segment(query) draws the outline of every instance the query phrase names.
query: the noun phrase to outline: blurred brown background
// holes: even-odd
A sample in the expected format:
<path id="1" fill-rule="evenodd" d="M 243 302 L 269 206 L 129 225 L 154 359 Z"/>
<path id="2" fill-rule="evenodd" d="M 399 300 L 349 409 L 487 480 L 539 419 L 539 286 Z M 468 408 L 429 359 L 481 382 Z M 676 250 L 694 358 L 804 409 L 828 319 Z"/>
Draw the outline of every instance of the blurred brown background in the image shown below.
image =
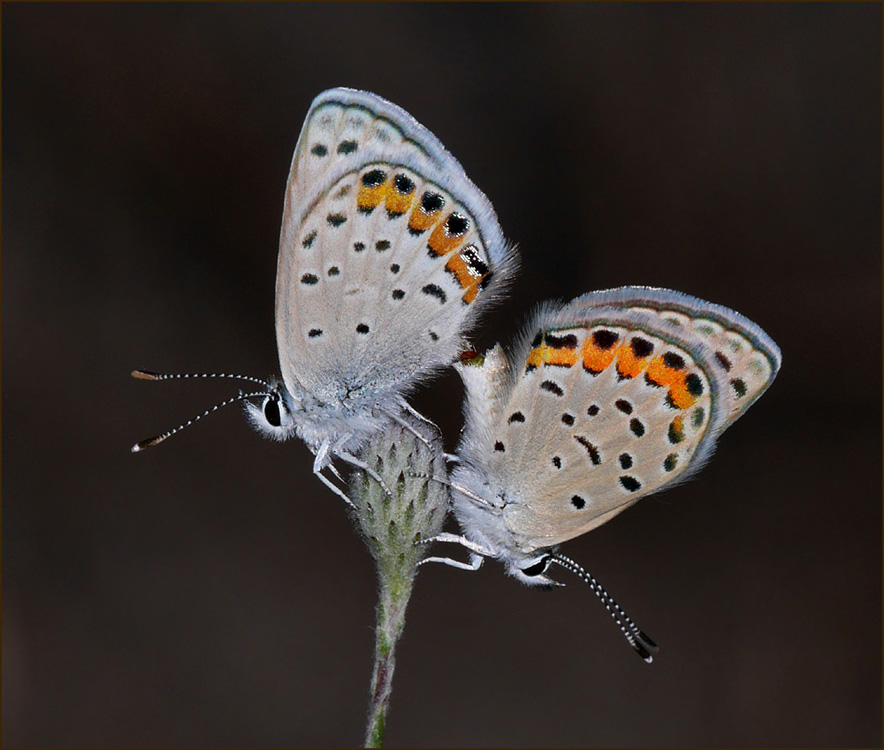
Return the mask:
<path id="1" fill-rule="evenodd" d="M 401 105 L 439 136 L 493 201 L 506 234 L 521 245 L 524 266 L 510 299 L 491 315 L 476 341 L 481 349 L 509 335 L 533 302 L 628 283 L 673 287 L 735 308 L 761 324 L 783 348 L 784 368 L 771 390 L 722 440 L 716 457 L 694 482 L 644 501 L 610 524 L 565 546 L 663 647 L 653 667 L 636 658 L 591 593 L 576 580 L 550 595 L 524 589 L 492 563 L 473 575 L 438 566 L 421 571 L 399 655 L 388 733 L 390 745 L 778 745 L 881 745 L 881 5 L 877 4 L 752 4 L 559 5 L 5 4 L 3 8 L 3 745 L 267 746 L 359 744 L 362 737 L 371 660 L 375 583 L 371 560 L 340 503 L 312 477 L 305 446 L 265 442 L 230 408 L 144 455 L 130 455 L 131 443 L 179 423 L 236 390 L 226 383 L 143 383 L 128 378 L 131 368 L 271 374 L 278 367 L 272 317 L 275 264 L 285 178 L 302 120 L 314 95 L 336 84 L 372 90 Z M 414 400 L 454 444 L 460 425 L 460 383 L 451 372 Z"/>

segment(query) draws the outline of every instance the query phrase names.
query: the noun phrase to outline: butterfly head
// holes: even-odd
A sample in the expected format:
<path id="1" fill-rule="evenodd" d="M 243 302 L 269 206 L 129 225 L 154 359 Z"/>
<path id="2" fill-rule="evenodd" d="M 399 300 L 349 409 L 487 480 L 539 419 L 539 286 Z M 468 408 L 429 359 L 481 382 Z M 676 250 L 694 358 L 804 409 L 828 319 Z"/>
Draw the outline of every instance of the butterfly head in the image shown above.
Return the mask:
<path id="1" fill-rule="evenodd" d="M 551 554 L 545 552 L 521 559 L 511 559 L 507 561 L 507 569 L 508 573 L 526 585 L 541 588 L 550 588 L 564 585 L 545 575 L 553 559 Z"/>
<path id="2" fill-rule="evenodd" d="M 298 408 L 298 404 L 281 382 L 270 380 L 268 391 L 264 396 L 263 400 L 258 404 L 249 401 L 245 401 L 246 410 L 248 419 L 258 432 L 265 436 L 278 441 L 285 441 L 296 434 L 296 421 L 294 415 Z"/>

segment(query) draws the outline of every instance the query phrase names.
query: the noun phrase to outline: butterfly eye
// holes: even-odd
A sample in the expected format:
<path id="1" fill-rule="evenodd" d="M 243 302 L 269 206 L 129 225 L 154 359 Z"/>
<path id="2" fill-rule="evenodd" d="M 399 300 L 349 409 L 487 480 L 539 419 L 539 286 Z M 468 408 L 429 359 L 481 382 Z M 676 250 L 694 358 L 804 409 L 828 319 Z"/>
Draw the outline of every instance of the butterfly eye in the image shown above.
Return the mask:
<path id="1" fill-rule="evenodd" d="M 264 416 L 268 423 L 273 427 L 281 427 L 281 417 L 278 398 L 268 397 L 265 401 L 263 408 Z"/>
<path id="2" fill-rule="evenodd" d="M 521 573 L 529 577 L 537 576 L 543 574 L 546 570 L 551 559 L 547 556 L 542 558 L 536 563 L 526 568 L 521 569 Z"/>

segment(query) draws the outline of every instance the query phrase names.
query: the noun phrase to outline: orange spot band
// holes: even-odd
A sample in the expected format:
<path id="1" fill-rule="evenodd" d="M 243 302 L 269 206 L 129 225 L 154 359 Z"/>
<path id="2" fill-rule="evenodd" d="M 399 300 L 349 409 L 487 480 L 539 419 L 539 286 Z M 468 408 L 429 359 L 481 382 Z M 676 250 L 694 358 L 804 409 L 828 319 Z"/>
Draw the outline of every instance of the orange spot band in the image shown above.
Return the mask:
<path id="1" fill-rule="evenodd" d="M 676 370 L 665 365 L 662 356 L 653 359 L 647 370 L 647 376 L 656 384 L 669 387 L 669 395 L 673 405 L 680 409 L 689 408 L 696 400 L 696 396 L 690 393 L 686 381 L 688 374 L 685 370 Z"/>
<path id="2" fill-rule="evenodd" d="M 592 337 L 588 336 L 585 341 L 582 352 L 583 365 L 585 369 L 593 373 L 598 374 L 607 368 L 613 362 L 617 350 L 613 347 L 605 349 L 596 346 L 592 341 Z"/>
<path id="3" fill-rule="evenodd" d="M 445 224 L 444 222 L 437 225 L 431 234 L 428 240 L 428 247 L 438 256 L 443 256 L 447 255 L 459 246 L 463 242 L 464 236 L 449 237 L 445 229 Z"/>
<path id="4" fill-rule="evenodd" d="M 577 350 L 564 347 L 557 348 L 541 345 L 530 352 L 527 362 L 528 367 L 536 367 L 542 364 L 547 365 L 571 367 L 578 361 L 579 355 Z"/>

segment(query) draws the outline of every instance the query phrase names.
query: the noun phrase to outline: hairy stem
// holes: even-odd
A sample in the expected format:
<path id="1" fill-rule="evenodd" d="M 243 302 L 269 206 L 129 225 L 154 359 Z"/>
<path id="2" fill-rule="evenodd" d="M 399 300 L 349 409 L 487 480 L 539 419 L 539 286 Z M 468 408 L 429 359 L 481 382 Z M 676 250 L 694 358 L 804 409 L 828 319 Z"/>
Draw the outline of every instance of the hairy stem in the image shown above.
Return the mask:
<path id="1" fill-rule="evenodd" d="M 400 425 L 392 425 L 374 438 L 363 450 L 360 457 L 383 480 L 384 488 L 365 471 L 354 472 L 349 494 L 355 506 L 355 516 L 377 567 L 379 586 L 379 600 L 377 611 L 375 660 L 372 678 L 365 747 L 383 747 L 395 662 L 395 648 L 403 630 L 406 610 L 418 564 L 426 551 L 426 546 L 415 543 L 440 533 L 447 510 L 448 499 L 446 488 L 429 477 L 446 478 L 446 468 L 440 436 L 435 428 L 425 424 L 415 424 L 415 429 L 425 435 L 427 443 Z"/>

